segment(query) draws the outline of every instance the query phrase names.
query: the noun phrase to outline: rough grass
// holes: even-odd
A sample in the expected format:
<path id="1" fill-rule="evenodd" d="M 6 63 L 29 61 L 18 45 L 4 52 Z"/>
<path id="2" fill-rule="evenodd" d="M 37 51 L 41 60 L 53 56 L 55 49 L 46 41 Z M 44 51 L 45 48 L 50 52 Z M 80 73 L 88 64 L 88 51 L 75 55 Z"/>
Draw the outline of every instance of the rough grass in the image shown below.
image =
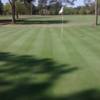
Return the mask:
<path id="1" fill-rule="evenodd" d="M 11 25 L 1 26 L 0 29 L 0 100 L 100 100 L 100 44 L 100 27 L 94 27 L 90 25 L 88 23 L 84 25 L 83 23 L 88 20 L 89 23 L 91 19 L 87 19 L 86 16 L 82 16 L 81 19 L 78 20 L 76 16 L 72 16 L 72 18 L 66 19 L 70 22 L 71 21 L 73 22 L 77 20 L 77 21 L 81 23 L 80 27 L 79 25 L 70 26 L 70 24 L 66 23 L 67 26 L 69 25 L 69 27 L 64 27 L 64 31 L 65 32 L 61 33 L 61 28 L 59 27 L 53 27 L 57 25 L 53 24 L 49 24 L 51 25 L 51 27 L 47 27 L 48 24 L 42 24 L 38 26 L 36 25 Z M 43 19 L 40 16 L 39 20 Z M 29 20 L 34 20 L 32 19 L 26 19 Z M 53 19 L 53 16 L 49 16 L 52 17 Z M 48 20 L 50 20 L 49 17 Z"/>

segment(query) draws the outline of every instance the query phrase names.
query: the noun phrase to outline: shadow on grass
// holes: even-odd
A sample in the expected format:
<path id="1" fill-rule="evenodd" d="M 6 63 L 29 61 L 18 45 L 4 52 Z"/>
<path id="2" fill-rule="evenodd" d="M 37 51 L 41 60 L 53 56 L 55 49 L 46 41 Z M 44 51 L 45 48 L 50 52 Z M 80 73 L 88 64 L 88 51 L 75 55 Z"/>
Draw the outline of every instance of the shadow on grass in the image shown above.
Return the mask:
<path id="1" fill-rule="evenodd" d="M 62 65 L 58 64 L 54 61 L 51 59 L 41 59 L 31 56 L 26 55 L 20 56 L 8 53 L 5 53 L 1 52 L 0 55 L 0 100 L 43 100 L 41 99 L 46 100 L 51 99 L 51 97 L 49 97 L 49 93 L 46 92 L 52 87 L 56 80 L 58 80 L 62 75 L 74 72 L 75 71 L 79 69 L 76 67 L 70 67 L 70 65 Z"/>
<path id="2" fill-rule="evenodd" d="M 78 70 L 78 67 L 70 67 L 70 65 L 62 65 L 58 64 L 54 61 L 51 59 L 41 59 L 31 56 L 26 55 L 20 56 L 9 53 L 7 53 L 1 52 L 0 55 L 0 100 L 100 100 L 100 91 L 96 90 L 97 89 L 92 89 L 69 95 L 59 96 L 54 96 L 50 94 L 52 93 L 47 91 L 51 88 L 53 88 L 52 87 L 56 80 L 57 80 L 63 75 L 65 75 L 73 72 Z"/>
<path id="3" fill-rule="evenodd" d="M 25 25 L 38 24 L 61 24 L 62 22 L 62 20 L 58 20 L 54 19 L 56 20 L 50 20 L 52 19 L 48 20 L 47 19 L 45 20 L 29 20 L 25 18 L 26 19 L 22 19 L 16 20 L 16 24 L 19 25 Z M 8 19 L 6 20 L 0 20 L 0 25 L 6 25 L 12 23 L 12 20 Z M 68 21 L 64 20 L 63 19 L 63 23 L 68 23 Z"/>
<path id="4" fill-rule="evenodd" d="M 6 25 L 11 23 L 13 21 L 9 19 L 2 20 L 4 19 L 1 20 L 0 18 L 0 25 Z"/>
<path id="5" fill-rule="evenodd" d="M 54 97 L 52 97 L 48 98 L 50 97 L 41 99 L 38 100 L 100 100 L 100 91 L 95 89 L 88 89 L 90 90 L 81 91 L 70 95 L 64 96 Z"/>
<path id="6" fill-rule="evenodd" d="M 54 19 L 56 20 L 17 20 L 16 24 L 21 24 L 26 25 L 29 24 L 27 25 L 32 24 L 61 24 L 62 22 L 62 20 L 58 20 Z M 68 23 L 68 21 L 64 20 L 63 19 L 63 23 Z"/>

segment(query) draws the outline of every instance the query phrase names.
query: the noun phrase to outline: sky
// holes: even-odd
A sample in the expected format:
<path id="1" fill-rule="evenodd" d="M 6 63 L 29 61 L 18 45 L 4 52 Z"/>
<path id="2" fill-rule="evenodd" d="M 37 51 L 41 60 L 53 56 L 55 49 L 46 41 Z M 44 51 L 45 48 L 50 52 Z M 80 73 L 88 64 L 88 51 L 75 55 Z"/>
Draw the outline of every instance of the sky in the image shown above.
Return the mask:
<path id="1" fill-rule="evenodd" d="M 85 5 L 84 4 L 84 0 L 78 0 L 75 2 L 75 6 Z"/>
<path id="2" fill-rule="evenodd" d="M 76 7 L 77 6 L 84 5 L 83 1 L 85 0 L 78 0 L 76 1 L 74 6 Z M 9 1 L 7 0 L 0 0 L 4 3 L 7 3 Z"/>

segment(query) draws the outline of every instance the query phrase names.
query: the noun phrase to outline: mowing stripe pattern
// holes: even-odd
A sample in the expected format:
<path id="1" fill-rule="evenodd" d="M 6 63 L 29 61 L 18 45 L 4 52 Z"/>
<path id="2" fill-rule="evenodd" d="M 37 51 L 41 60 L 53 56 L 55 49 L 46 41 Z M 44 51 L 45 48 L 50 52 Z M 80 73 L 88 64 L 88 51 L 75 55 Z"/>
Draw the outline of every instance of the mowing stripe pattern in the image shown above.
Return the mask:
<path id="1" fill-rule="evenodd" d="M 45 97 L 49 97 L 49 96 L 53 97 L 68 95 L 73 94 L 80 91 L 91 89 L 100 89 L 100 79 L 99 75 L 100 71 L 100 36 L 99 31 L 100 31 L 99 27 L 96 28 L 80 26 L 81 27 L 75 27 L 71 28 L 71 27 L 64 28 L 64 32 L 62 33 L 61 33 L 59 28 L 53 28 L 51 27 L 47 29 L 48 28 L 42 27 L 44 28 L 25 27 L 25 26 L 21 28 L 18 26 L 15 27 L 17 28 L 5 27 L 0 28 L 0 82 L 0 97 L 5 99 L 1 99 L 3 100 L 14 100 L 12 96 L 16 97 L 16 100 L 33 100 L 33 96 L 35 100 L 43 100 L 40 98 Z M 26 96 L 20 96 L 21 93 L 26 94 Z M 28 94 L 29 91 L 33 91 L 32 93 Z M 26 90 L 25 91 L 20 89 L 17 88 L 21 88 Z M 82 99 L 74 99 L 77 100 L 84 100 Z M 73 99 L 68 99 L 71 100 L 75 100 Z M 6 96 L 8 97 L 3 97 Z"/>

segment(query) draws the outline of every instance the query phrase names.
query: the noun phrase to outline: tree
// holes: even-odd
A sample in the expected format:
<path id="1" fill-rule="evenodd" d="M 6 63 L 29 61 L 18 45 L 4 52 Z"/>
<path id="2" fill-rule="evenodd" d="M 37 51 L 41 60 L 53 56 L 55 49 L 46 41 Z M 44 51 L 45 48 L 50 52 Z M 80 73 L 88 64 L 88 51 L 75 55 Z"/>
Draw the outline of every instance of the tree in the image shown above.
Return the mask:
<path id="1" fill-rule="evenodd" d="M 51 5 L 49 8 L 50 14 L 57 15 L 60 9 L 61 9 L 61 5 L 60 7 L 59 3 L 58 3 Z"/>
<path id="2" fill-rule="evenodd" d="M 16 1 L 24 2 L 28 2 L 28 3 L 32 1 L 33 0 L 9 0 L 10 6 L 11 4 L 12 14 L 12 23 L 15 24 L 16 22 L 16 17 L 15 19 L 16 11 Z"/>
<path id="3" fill-rule="evenodd" d="M 100 2 L 100 0 L 95 0 L 95 25 L 98 25 L 98 10 Z M 85 3 L 89 4 L 94 1 L 92 0 L 84 0 L 85 2 Z"/>
<path id="4" fill-rule="evenodd" d="M 7 15 L 11 15 L 12 11 L 11 13 L 11 5 L 8 3 L 7 2 L 4 6 L 4 14 Z"/>
<path id="5" fill-rule="evenodd" d="M 68 4 L 68 3 L 72 5 L 75 3 L 73 2 L 77 0 L 26 0 L 26 1 L 31 2 L 32 1 L 34 5 L 35 4 L 38 3 L 36 4 L 44 6 L 51 5 L 58 3 L 61 5 L 63 5 L 63 6 Z M 37 3 L 34 3 L 35 2 Z"/>
<path id="6" fill-rule="evenodd" d="M 33 11 L 33 6 L 32 1 L 35 1 L 33 0 L 24 0 L 24 3 L 27 8 L 30 12 L 30 15 L 32 15 Z"/>
<path id="7" fill-rule="evenodd" d="M 15 15 L 16 15 L 16 1 L 24 2 L 25 4 L 28 4 L 28 5 L 30 4 L 31 13 L 32 13 L 32 8 L 34 7 L 32 6 L 32 1 L 34 3 L 34 2 L 38 2 L 39 5 L 42 5 L 42 7 L 48 6 L 48 4 L 51 5 L 52 3 L 54 4 L 54 3 L 59 3 L 60 5 L 64 6 L 63 3 L 64 2 L 65 5 L 67 3 L 73 4 L 73 3 L 75 0 L 65 0 L 63 1 L 63 0 L 9 0 L 11 6 L 11 9 L 12 9 L 12 23 L 14 23 L 15 24 L 16 21 Z M 49 3 L 48 2 L 49 2 Z M 48 4 L 47 3 L 48 3 Z"/>
<path id="8" fill-rule="evenodd" d="M 99 12 L 97 11 L 99 11 L 100 1 L 100 0 L 95 0 L 95 13 L 96 19 L 95 24 L 98 25 Z"/>
<path id="9" fill-rule="evenodd" d="M 3 13 L 3 5 L 1 1 L 1 0 L 0 1 L 0 15 L 4 14 Z"/>
<path id="10" fill-rule="evenodd" d="M 96 19 L 95 24 L 98 25 L 98 2 L 99 4 L 98 0 L 95 0 L 95 13 Z"/>
<path id="11" fill-rule="evenodd" d="M 15 15 L 16 13 L 16 9 L 15 4 L 16 0 L 9 0 L 10 6 L 11 4 L 12 16 L 12 23 L 15 24 L 16 20 Z"/>
<path id="12" fill-rule="evenodd" d="M 26 8 L 26 5 L 22 2 L 16 1 L 16 14 L 19 15 L 25 15 L 30 14 L 30 8 L 29 10 L 30 5 L 28 8 L 28 4 Z"/>
<path id="13" fill-rule="evenodd" d="M 58 14 L 59 10 L 62 6 L 66 6 L 68 3 L 72 5 L 75 3 L 73 2 L 77 0 L 32 0 L 34 7 L 35 5 L 38 9 L 39 8 L 40 13 L 42 14 L 47 12 L 47 15 L 49 11 L 49 14 Z M 28 0 L 29 3 L 31 0 Z M 49 8 L 49 9 L 48 10 L 48 8 Z"/>

